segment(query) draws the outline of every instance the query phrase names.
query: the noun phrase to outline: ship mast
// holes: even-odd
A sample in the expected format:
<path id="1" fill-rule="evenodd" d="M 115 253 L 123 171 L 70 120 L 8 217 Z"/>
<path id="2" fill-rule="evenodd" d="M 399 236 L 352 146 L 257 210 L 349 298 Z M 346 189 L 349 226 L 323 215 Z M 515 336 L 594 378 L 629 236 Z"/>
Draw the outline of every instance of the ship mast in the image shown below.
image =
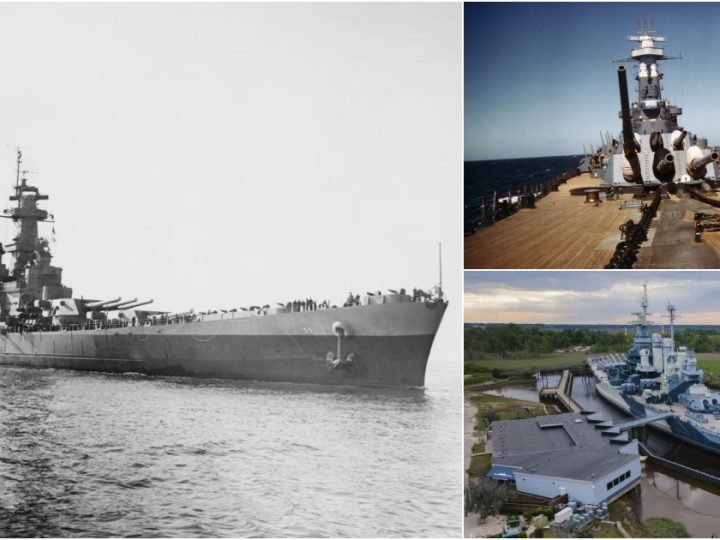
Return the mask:
<path id="1" fill-rule="evenodd" d="M 633 312 L 632 314 L 638 318 L 632 323 L 636 325 L 636 335 L 643 337 L 647 337 L 649 324 L 648 319 L 649 314 L 647 310 L 648 306 L 647 284 L 646 281 L 643 285 L 643 294 L 641 298 L 641 304 L 642 312 Z"/>
<path id="2" fill-rule="evenodd" d="M 28 184 L 25 175 L 25 171 L 21 171 L 22 153 L 18 147 L 17 152 L 17 162 L 15 194 L 8 199 L 17 203 L 15 207 L 9 208 L 6 212 L 18 226 L 19 231 L 13 243 L 7 245 L 7 251 L 13 255 L 15 259 L 13 270 L 14 276 L 20 276 L 28 265 L 33 264 L 36 257 L 35 253 L 39 249 L 38 226 L 38 221 L 45 221 L 48 217 L 48 212 L 37 207 L 37 202 L 48 199 L 48 195 L 41 195 L 38 188 Z"/>
<path id="3" fill-rule="evenodd" d="M 20 179 L 20 169 L 22 161 L 21 162 L 22 157 L 22 153 L 19 147 L 16 147 L 17 155 L 17 159 L 16 180 L 16 186 L 15 184 L 16 193 L 17 195 L 17 189 L 19 185 Z"/>
<path id="4" fill-rule="evenodd" d="M 442 243 L 439 243 L 439 288 L 438 295 L 440 300 L 444 299 L 443 298 L 442 279 Z"/>
<path id="5" fill-rule="evenodd" d="M 672 343 L 673 351 L 674 353 L 674 322 L 676 318 L 675 313 L 676 307 L 668 302 L 667 305 L 667 310 L 669 314 L 668 316 L 670 320 L 670 338 Z"/>

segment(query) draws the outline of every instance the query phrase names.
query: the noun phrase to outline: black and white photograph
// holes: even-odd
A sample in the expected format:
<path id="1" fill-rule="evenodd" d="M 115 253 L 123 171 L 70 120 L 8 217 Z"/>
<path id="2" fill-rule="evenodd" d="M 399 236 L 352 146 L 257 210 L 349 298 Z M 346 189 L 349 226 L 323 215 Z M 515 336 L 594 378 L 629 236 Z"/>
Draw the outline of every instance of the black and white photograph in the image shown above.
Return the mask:
<path id="1" fill-rule="evenodd" d="M 0 3 L 0 179 L 0 196 L 5 198 L 0 225 L 0 533 L 4 537 L 458 537 L 462 536 L 462 340 L 461 336 L 462 66 L 462 5 L 458 3 Z"/>

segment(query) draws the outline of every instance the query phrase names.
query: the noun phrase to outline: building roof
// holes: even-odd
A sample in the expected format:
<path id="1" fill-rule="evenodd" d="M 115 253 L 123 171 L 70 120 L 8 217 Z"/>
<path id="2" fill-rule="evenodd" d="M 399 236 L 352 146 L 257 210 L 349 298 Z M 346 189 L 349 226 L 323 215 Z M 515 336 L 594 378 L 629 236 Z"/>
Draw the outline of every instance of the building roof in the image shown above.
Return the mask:
<path id="1" fill-rule="evenodd" d="M 588 423 L 585 417 L 578 413 L 568 413 L 525 419 L 494 422 L 492 438 L 493 464 L 521 468 L 523 472 L 546 476 L 552 476 L 587 481 L 593 481 L 637 459 L 637 455 L 621 454 L 619 444 L 610 442 L 613 437 L 603 436 L 601 429 L 596 429 L 594 424 Z"/>

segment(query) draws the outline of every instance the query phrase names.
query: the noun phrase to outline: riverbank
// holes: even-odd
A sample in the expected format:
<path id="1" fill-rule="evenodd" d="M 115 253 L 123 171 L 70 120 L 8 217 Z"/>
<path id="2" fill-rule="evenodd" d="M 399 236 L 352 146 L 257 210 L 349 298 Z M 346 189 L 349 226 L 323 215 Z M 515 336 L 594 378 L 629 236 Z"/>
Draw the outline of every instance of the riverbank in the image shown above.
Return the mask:
<path id="1" fill-rule="evenodd" d="M 469 470 L 473 447 L 476 440 L 475 427 L 478 408 L 467 397 L 464 401 L 464 461 L 465 483 L 467 483 L 468 475 L 467 471 Z M 502 520 L 495 516 L 490 522 L 480 523 L 480 515 L 473 513 L 464 513 L 464 537 L 470 537 L 474 538 L 490 536 L 502 531 Z"/>
<path id="2" fill-rule="evenodd" d="M 551 414 L 555 408 L 545 405 L 498 395 L 486 394 L 482 392 L 466 393 L 464 412 L 464 462 L 466 483 L 469 478 L 481 478 L 488 472 L 491 466 L 491 440 L 488 440 L 488 421 L 501 420 L 506 420 Z M 482 521 L 478 514 L 466 513 L 464 521 L 464 537 L 480 538 L 501 534 L 504 521 L 507 516 L 503 515 L 489 516 Z M 494 389 L 502 385 L 493 384 Z"/>

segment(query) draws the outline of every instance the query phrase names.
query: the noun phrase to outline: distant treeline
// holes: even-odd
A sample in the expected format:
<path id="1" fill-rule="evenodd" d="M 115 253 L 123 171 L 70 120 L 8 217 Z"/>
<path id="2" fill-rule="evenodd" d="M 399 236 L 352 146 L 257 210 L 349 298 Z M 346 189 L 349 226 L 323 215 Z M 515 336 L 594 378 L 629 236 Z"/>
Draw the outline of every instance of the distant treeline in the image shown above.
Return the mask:
<path id="1" fill-rule="evenodd" d="M 499 326 L 495 325 L 482 328 L 465 328 L 465 361 L 480 360 L 487 354 L 511 357 L 520 357 L 534 354 L 551 353 L 556 350 L 589 345 L 592 353 L 624 352 L 631 346 L 634 330 L 613 332 L 583 328 L 545 329 L 538 325 L 533 326 L 508 324 Z M 720 352 L 720 329 L 686 328 L 675 332 L 676 345 L 689 347 L 699 353 L 712 352 Z"/>

